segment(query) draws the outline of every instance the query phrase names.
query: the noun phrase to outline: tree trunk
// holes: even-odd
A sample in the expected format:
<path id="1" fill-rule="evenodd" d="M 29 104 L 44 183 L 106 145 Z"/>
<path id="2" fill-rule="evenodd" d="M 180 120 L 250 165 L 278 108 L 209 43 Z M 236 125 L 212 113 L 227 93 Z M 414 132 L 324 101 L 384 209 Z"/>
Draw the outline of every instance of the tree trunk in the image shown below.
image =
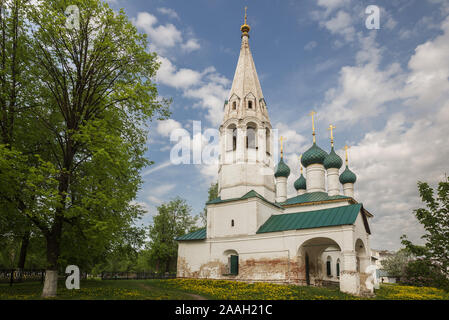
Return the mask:
<path id="1" fill-rule="evenodd" d="M 47 269 L 46 271 L 44 285 L 42 296 L 43 298 L 52 297 L 56 297 L 57 289 L 58 270 L 51 270 Z"/>
<path id="2" fill-rule="evenodd" d="M 60 243 L 62 227 L 62 219 L 57 216 L 54 225 L 52 232 L 46 237 L 47 243 L 47 266 L 44 285 L 42 296 L 43 298 L 52 297 L 56 297 L 57 291 L 58 269 L 58 262 L 60 247 Z"/>
<path id="3" fill-rule="evenodd" d="M 18 265 L 19 277 L 19 281 L 23 280 L 22 279 L 22 273 L 25 266 L 27 251 L 29 243 L 30 235 L 30 230 L 26 230 L 24 234 L 22 240 L 20 253 Z"/>
<path id="4" fill-rule="evenodd" d="M 165 271 L 167 274 L 170 270 L 169 266 L 170 268 L 170 259 L 169 257 L 166 261 L 166 266 Z"/>

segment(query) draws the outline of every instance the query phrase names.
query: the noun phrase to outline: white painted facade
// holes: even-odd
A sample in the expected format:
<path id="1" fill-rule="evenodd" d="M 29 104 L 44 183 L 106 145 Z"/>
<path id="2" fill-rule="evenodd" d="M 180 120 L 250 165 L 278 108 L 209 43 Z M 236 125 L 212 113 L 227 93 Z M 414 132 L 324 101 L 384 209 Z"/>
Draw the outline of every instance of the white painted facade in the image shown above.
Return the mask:
<path id="1" fill-rule="evenodd" d="M 333 283 L 340 286 L 341 291 L 356 294 L 372 292 L 366 281 L 369 275 L 364 272 L 371 262 L 368 219 L 372 216 L 362 207 L 353 224 L 260 233 L 256 233 L 271 216 L 320 210 L 346 206 L 357 203 L 353 198 L 353 184 L 351 198 L 329 199 L 328 195 L 339 195 L 341 186 L 338 180 L 339 169 L 328 170 L 328 183 L 326 191 L 326 171 L 322 164 L 311 164 L 306 169 L 307 191 L 301 190 L 297 193 L 325 193 L 325 200 L 286 204 L 288 176 L 274 179 L 273 144 L 269 117 L 248 42 L 248 35 L 244 31 L 237 67 L 229 97 L 224 109 L 224 118 L 220 130 L 219 201 L 207 204 L 207 222 L 205 238 L 179 242 L 177 276 L 193 278 L 230 279 L 245 281 L 263 281 L 309 285 L 322 285 Z M 230 275 L 230 256 L 238 256 L 238 272 Z M 253 196 L 240 199 L 250 191 L 255 191 L 264 198 Z M 331 275 L 327 275 L 326 264 L 331 259 Z M 339 276 L 336 271 L 338 261 Z"/>

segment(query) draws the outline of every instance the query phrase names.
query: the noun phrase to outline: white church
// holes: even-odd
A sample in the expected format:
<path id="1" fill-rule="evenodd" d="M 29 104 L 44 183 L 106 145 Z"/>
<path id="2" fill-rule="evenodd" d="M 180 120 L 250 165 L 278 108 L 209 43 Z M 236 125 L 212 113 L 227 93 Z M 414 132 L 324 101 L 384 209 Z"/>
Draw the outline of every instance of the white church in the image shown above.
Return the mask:
<path id="1" fill-rule="evenodd" d="M 320 148 L 315 142 L 315 129 L 313 124 L 313 145 L 302 155 L 301 162 L 306 171 L 293 183 L 298 195 L 287 198 L 287 186 L 290 169 L 283 160 L 282 139 L 280 160 L 275 168 L 273 158 L 273 136 L 267 108 L 249 46 L 249 26 L 245 21 L 241 28 L 241 49 L 229 97 L 224 106 L 224 117 L 220 130 L 220 152 L 218 176 L 219 197 L 207 203 L 207 227 L 178 238 L 177 277 L 189 278 L 223 279 L 253 282 L 258 281 L 304 285 L 327 286 L 332 285 L 339 286 L 341 291 L 358 295 L 372 292 L 371 277 L 366 271 L 371 262 L 369 219 L 373 216 L 354 197 L 354 186 L 357 177 L 349 168 L 346 147 L 346 168 L 339 174 L 344 161 L 334 152 L 332 130 L 330 154 Z"/>

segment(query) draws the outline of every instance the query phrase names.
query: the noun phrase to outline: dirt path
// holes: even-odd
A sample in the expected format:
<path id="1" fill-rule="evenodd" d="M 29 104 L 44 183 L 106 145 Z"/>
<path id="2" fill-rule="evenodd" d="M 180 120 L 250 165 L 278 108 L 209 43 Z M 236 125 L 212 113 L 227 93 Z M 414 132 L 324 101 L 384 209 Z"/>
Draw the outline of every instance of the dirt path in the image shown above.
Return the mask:
<path id="1" fill-rule="evenodd" d="M 198 295 L 185 292 L 182 292 L 186 295 L 192 298 L 192 300 L 208 300 L 205 297 Z M 154 287 L 144 284 L 140 284 L 138 285 L 147 290 L 151 290 L 155 289 Z"/>

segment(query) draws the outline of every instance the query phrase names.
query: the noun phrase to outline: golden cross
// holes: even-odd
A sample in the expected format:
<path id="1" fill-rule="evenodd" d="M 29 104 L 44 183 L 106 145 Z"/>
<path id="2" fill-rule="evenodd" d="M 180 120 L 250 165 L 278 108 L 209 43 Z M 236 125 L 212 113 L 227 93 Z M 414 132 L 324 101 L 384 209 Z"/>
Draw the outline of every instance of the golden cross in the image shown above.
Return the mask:
<path id="1" fill-rule="evenodd" d="M 302 155 L 302 153 L 299 157 L 300 172 L 302 175 L 303 171 L 303 168 L 301 164 Z"/>
<path id="2" fill-rule="evenodd" d="M 331 145 L 333 148 L 333 139 L 334 141 L 333 134 L 333 129 L 337 128 L 331 124 L 330 125 L 328 129 L 329 131 L 330 129 L 331 135 Z"/>
<path id="3" fill-rule="evenodd" d="M 315 134 L 314 117 L 314 114 L 315 116 L 316 112 L 312 110 L 309 114 L 312 118 L 312 122 L 313 136 L 313 143 L 317 142 L 316 141 Z"/>
<path id="4" fill-rule="evenodd" d="M 286 139 L 286 137 L 285 139 L 282 135 L 280 138 L 280 146 L 281 158 L 283 158 L 283 143 Z"/>
<path id="5" fill-rule="evenodd" d="M 347 145 L 344 146 L 344 147 L 346 155 L 346 165 L 348 165 L 348 149 L 351 147 Z"/>
<path id="6" fill-rule="evenodd" d="M 247 24 L 247 8 L 245 5 L 245 24 Z"/>

